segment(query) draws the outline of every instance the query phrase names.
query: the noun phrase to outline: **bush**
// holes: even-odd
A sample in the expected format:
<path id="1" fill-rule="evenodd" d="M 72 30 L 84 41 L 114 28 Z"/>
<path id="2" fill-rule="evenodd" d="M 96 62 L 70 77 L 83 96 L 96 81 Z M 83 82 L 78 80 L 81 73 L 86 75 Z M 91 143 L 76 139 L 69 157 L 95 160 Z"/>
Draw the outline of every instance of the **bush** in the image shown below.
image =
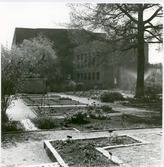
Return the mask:
<path id="1" fill-rule="evenodd" d="M 107 119 L 107 115 L 105 114 L 104 113 L 102 109 L 95 109 L 90 111 L 89 112 L 89 116 L 90 118 L 95 119 L 102 120 Z"/>
<path id="2" fill-rule="evenodd" d="M 87 110 L 88 108 L 88 111 L 93 110 L 94 110 L 94 106 L 88 106 Z"/>
<path id="3" fill-rule="evenodd" d="M 108 112 L 112 110 L 112 107 L 111 107 L 107 105 L 104 105 L 100 107 L 103 111 L 104 112 Z"/>
<path id="4" fill-rule="evenodd" d="M 41 117 L 31 118 L 31 120 L 35 125 L 37 128 L 42 129 L 51 129 L 55 128 L 60 127 L 62 122 L 63 122 L 63 120 L 57 119 L 53 117 L 47 116 L 43 116 L 45 117 Z"/>
<path id="5" fill-rule="evenodd" d="M 162 70 L 159 71 L 159 70 L 155 71 L 152 71 L 150 75 L 148 77 L 145 82 L 145 95 L 150 96 L 150 97 L 153 96 L 155 97 L 157 94 L 161 94 L 162 92 L 162 84 L 163 86 L 162 81 L 163 83 L 162 78 Z"/>
<path id="6" fill-rule="evenodd" d="M 109 102 L 120 101 L 124 100 L 124 98 L 121 93 L 117 92 L 105 92 L 101 95 L 100 100 L 101 98 L 101 102 Z"/>
<path id="7" fill-rule="evenodd" d="M 81 91 L 84 90 L 84 84 L 82 83 L 77 83 L 76 89 L 77 91 Z"/>
<path id="8" fill-rule="evenodd" d="M 101 102 L 109 102 L 109 93 L 105 92 L 100 96 Z"/>
<path id="9" fill-rule="evenodd" d="M 162 84 L 147 84 L 145 90 L 145 95 L 152 97 L 154 97 L 158 94 L 162 93 Z"/>
<path id="10" fill-rule="evenodd" d="M 23 131 L 24 129 L 22 125 L 19 121 L 11 121 L 9 120 L 8 122 L 2 123 L 2 128 L 1 126 L 2 130 L 1 128 L 2 132 L 17 131 Z"/>
<path id="11" fill-rule="evenodd" d="M 88 122 L 84 119 L 87 117 L 87 113 L 86 110 L 80 109 L 75 113 L 73 114 L 67 114 L 65 120 L 66 123 L 80 124 L 84 124 Z"/>
<path id="12" fill-rule="evenodd" d="M 67 86 L 69 92 L 70 91 L 75 91 L 76 89 L 76 82 L 75 82 L 71 80 L 70 80 Z"/>

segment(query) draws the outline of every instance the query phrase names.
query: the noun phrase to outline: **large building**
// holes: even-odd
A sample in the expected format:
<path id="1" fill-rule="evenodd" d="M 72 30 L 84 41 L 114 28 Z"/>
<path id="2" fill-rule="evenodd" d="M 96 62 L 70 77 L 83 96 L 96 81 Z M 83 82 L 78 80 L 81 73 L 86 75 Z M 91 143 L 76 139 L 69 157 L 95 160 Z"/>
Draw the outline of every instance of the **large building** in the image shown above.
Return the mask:
<path id="1" fill-rule="evenodd" d="M 18 45 L 22 43 L 24 39 L 29 39 L 39 36 L 37 35 L 41 35 L 47 38 L 54 43 L 54 47 L 53 49 L 55 50 L 60 61 L 62 71 L 62 75 L 64 80 L 67 79 L 70 74 L 72 78 L 73 74 L 73 53 L 72 51 L 74 46 L 71 42 L 69 38 L 69 32 L 73 30 L 69 29 L 71 30 L 63 29 L 41 29 L 35 28 L 37 29 L 27 28 L 16 28 L 14 34 L 12 45 Z"/>
<path id="2" fill-rule="evenodd" d="M 50 39 L 54 44 L 54 49 L 58 51 L 57 54 L 61 63 L 63 78 L 63 80 L 67 80 L 71 79 L 78 83 L 82 83 L 89 88 L 94 88 L 92 87 L 97 86 L 101 88 L 105 88 L 122 87 L 126 89 L 130 88 L 129 83 L 136 80 L 137 58 L 137 53 L 135 49 L 130 50 L 125 52 L 117 52 L 119 51 L 112 52 L 108 52 L 108 45 L 95 39 L 87 41 L 79 42 L 81 37 L 77 35 L 80 31 L 71 29 L 38 29 L 20 28 L 16 28 L 15 31 L 13 41 L 13 45 L 15 44 L 17 45 L 23 42 L 24 39 L 29 39 L 35 37 L 40 34 Z M 148 45 L 145 45 L 145 64 L 148 64 Z M 95 35 L 105 35 L 103 34 L 97 34 Z M 82 36 L 85 37 L 84 33 Z"/>
<path id="3" fill-rule="evenodd" d="M 80 45 L 75 48 L 74 49 L 74 57 L 73 55 L 74 64 L 76 68 L 74 68 L 74 78 L 76 82 L 80 82 L 91 87 L 97 86 L 101 88 L 108 88 L 108 89 L 116 87 L 121 87 L 125 89 L 131 89 L 131 85 L 133 87 L 137 77 L 137 51 L 136 49 L 132 49 L 122 52 L 124 51 L 112 51 L 110 52 L 109 46 L 108 44 L 101 41 L 101 42 L 97 40 L 93 40 L 93 41 L 88 42 L 83 45 Z M 145 44 L 145 65 L 149 64 L 148 63 L 148 45 Z"/>

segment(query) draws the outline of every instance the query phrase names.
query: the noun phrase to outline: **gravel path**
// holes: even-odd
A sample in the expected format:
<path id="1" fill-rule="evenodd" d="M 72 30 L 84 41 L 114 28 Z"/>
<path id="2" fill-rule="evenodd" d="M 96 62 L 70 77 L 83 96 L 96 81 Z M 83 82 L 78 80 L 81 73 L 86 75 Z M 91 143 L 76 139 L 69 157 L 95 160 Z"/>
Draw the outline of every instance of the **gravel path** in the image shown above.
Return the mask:
<path id="1" fill-rule="evenodd" d="M 29 117 L 33 118 L 37 116 L 33 113 L 33 112 L 29 107 L 25 105 L 21 99 L 16 99 L 18 100 L 14 100 L 13 103 L 14 105 L 8 108 L 7 111 L 6 111 L 10 118 L 12 118 L 12 120 L 18 120 L 27 119 Z"/>
<path id="2" fill-rule="evenodd" d="M 72 130 L 65 130 L 61 131 L 49 131 L 35 132 L 15 134 L 6 134 L 2 141 L 2 156 L 1 160 L 2 160 L 1 166 L 4 167 L 15 166 L 19 167 L 21 165 L 31 165 L 47 163 L 51 163 L 43 148 L 43 140 L 49 140 L 66 138 L 67 135 L 71 135 L 75 138 L 87 136 L 92 137 L 109 136 L 109 132 L 98 132 L 86 133 L 82 133 Z M 159 128 L 158 129 L 130 130 L 117 131 L 115 132 L 117 135 L 122 134 L 130 134 L 137 137 L 150 142 L 150 144 L 143 145 L 118 149 L 112 149 L 112 153 L 117 156 L 122 160 L 127 163 L 132 167 L 148 167 L 151 165 L 153 165 L 149 167 L 160 167 L 161 165 L 161 160 L 162 152 L 161 150 L 162 136 L 158 134 L 163 130 Z"/>
<path id="3" fill-rule="evenodd" d="M 65 130 L 61 131 L 47 131 L 37 132 L 5 134 L 2 138 L 1 161 L 1 167 L 18 167 L 22 165 L 33 165 L 40 164 L 51 163 L 43 148 L 43 140 L 49 140 L 66 138 L 67 135 L 71 135 L 75 138 L 88 136 L 92 137 L 105 136 L 109 136 L 108 132 L 85 133 L 81 133 L 74 130 Z M 150 144 L 132 147 L 123 148 L 119 149 L 113 149 L 112 152 L 115 156 L 117 156 L 122 160 L 132 167 L 161 167 L 161 159 L 162 153 L 161 149 L 162 139 L 162 135 L 158 134 L 163 130 L 159 128 L 159 129 L 130 130 L 128 130 L 114 132 L 118 134 L 132 134 L 137 137 L 150 142 Z M 22 120 L 22 124 L 23 124 L 33 131 L 36 128 L 28 121 L 28 117 L 36 117 L 32 110 L 23 103 L 21 99 L 14 101 L 16 105 L 6 111 L 13 120 Z M 88 104 L 95 102 L 95 100 L 88 100 L 87 98 L 83 98 L 71 96 L 72 99 Z M 127 106 L 124 109 L 127 112 L 136 112 L 136 109 L 131 110 L 127 110 Z M 117 107 L 123 110 L 122 106 L 117 104 Z M 66 95 L 61 95 L 60 93 L 61 97 L 66 97 Z M 108 104 L 113 106 L 116 104 Z"/>
<path id="4" fill-rule="evenodd" d="M 136 108 L 124 106 L 118 103 L 111 103 L 107 102 L 109 103 L 98 101 L 100 100 L 92 99 L 87 100 L 89 99 L 85 97 L 80 97 L 71 95 L 67 95 L 62 93 L 48 93 L 51 95 L 57 95 L 63 97 L 68 97 L 72 99 L 73 100 L 80 101 L 78 102 L 84 103 L 90 105 L 92 105 L 94 103 L 100 105 L 108 105 L 114 109 L 115 110 L 120 112 L 120 114 L 124 113 L 125 114 L 130 114 L 135 115 L 140 117 L 144 116 L 142 117 L 145 117 L 145 112 L 148 115 L 150 115 L 154 112 L 152 111 L 148 111 L 150 110 Z"/>
<path id="5" fill-rule="evenodd" d="M 20 122 L 24 127 L 26 131 L 33 131 L 38 130 L 38 127 L 37 129 L 33 123 L 32 123 L 30 119 L 22 119 Z"/>

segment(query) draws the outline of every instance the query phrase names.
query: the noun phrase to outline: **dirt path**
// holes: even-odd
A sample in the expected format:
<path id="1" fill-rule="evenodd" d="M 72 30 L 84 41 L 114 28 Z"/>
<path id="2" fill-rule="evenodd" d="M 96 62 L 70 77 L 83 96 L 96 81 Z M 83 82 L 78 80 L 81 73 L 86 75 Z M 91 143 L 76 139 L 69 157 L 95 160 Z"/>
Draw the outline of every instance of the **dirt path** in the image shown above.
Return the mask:
<path id="1" fill-rule="evenodd" d="M 12 120 L 18 120 L 27 119 L 29 117 L 33 118 L 36 117 L 36 116 L 32 110 L 27 106 L 25 105 L 21 99 L 17 99 L 19 100 L 14 100 L 13 103 L 13 105 L 7 109 L 7 113 Z"/>
<path id="2" fill-rule="evenodd" d="M 89 99 L 88 101 L 88 98 L 75 96 L 71 95 L 67 95 L 62 93 L 50 93 L 50 95 L 58 95 L 62 97 L 68 97 L 72 99 L 73 100 L 80 101 L 78 102 L 84 103 L 89 105 L 93 105 L 93 103 L 97 105 L 108 105 L 112 107 L 114 111 L 115 110 L 120 112 L 120 114 L 130 114 L 135 115 L 140 117 L 144 116 L 142 117 L 145 117 L 145 112 L 147 116 L 151 115 L 153 112 L 154 111 L 150 111 L 145 109 L 134 108 L 125 106 L 118 103 L 111 103 L 103 102 L 93 99 Z"/>
<path id="3" fill-rule="evenodd" d="M 87 136 L 92 137 L 109 136 L 109 132 L 99 132 L 83 133 L 77 132 L 73 130 L 65 130 L 61 131 L 49 131 L 35 132 L 15 134 L 7 134 L 2 138 L 1 165 L 3 167 L 8 167 L 10 166 L 15 167 L 19 167 L 22 165 L 32 165 L 39 164 L 52 163 L 46 154 L 46 153 L 43 147 L 43 140 L 47 140 L 58 139 L 66 138 L 67 135 L 71 135 L 75 138 Z M 129 130 L 125 130 L 113 132 L 119 135 L 124 134 L 128 134 L 147 141 L 151 143 L 148 144 L 134 147 L 129 147 L 122 149 L 117 149 L 111 150 L 113 154 L 123 160 L 127 163 L 131 165 L 131 167 L 151 167 L 161 167 L 162 146 L 161 148 L 162 139 L 162 135 L 158 135 L 162 130 L 160 127 L 155 129 L 151 129 Z"/>

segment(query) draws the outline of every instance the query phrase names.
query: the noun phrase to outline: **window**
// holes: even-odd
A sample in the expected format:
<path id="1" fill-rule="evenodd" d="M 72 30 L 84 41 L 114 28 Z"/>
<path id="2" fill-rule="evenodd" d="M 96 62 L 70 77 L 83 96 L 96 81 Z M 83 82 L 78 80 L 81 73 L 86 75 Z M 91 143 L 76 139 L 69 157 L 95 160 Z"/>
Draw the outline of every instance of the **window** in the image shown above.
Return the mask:
<path id="1" fill-rule="evenodd" d="M 95 57 L 93 57 L 92 60 L 92 66 L 95 66 Z"/>
<path id="2" fill-rule="evenodd" d="M 87 80 L 87 73 L 84 74 L 84 79 Z"/>
<path id="3" fill-rule="evenodd" d="M 98 81 L 100 78 L 100 74 L 101 73 L 97 72 L 97 77 L 96 77 Z"/>
<path id="4" fill-rule="evenodd" d="M 92 54 L 88 53 L 88 67 L 92 66 L 91 65 L 91 55 Z"/>
<path id="5" fill-rule="evenodd" d="M 79 65 L 79 61 L 77 64 L 77 68 L 81 67 Z"/>
<path id="6" fill-rule="evenodd" d="M 80 64 L 81 62 L 81 67 L 83 67 L 83 53 L 81 56 L 81 61 Z"/>
<path id="7" fill-rule="evenodd" d="M 78 66 L 80 69 L 81 65 L 81 55 L 77 55 L 79 56 L 78 61 Z"/>
<path id="8" fill-rule="evenodd" d="M 91 78 L 91 73 L 88 73 L 88 80 L 92 79 Z"/>
<path id="9" fill-rule="evenodd" d="M 71 75 L 69 73 L 67 76 L 67 79 L 71 79 Z"/>
<path id="10" fill-rule="evenodd" d="M 83 54 L 81 54 L 81 61 L 83 61 Z"/>
<path id="11" fill-rule="evenodd" d="M 81 73 L 81 80 L 83 80 L 83 73 Z"/>
<path id="12" fill-rule="evenodd" d="M 100 52 L 98 50 L 96 53 L 96 59 L 98 63 L 100 60 Z"/>
<path id="13" fill-rule="evenodd" d="M 80 77 L 79 73 L 77 73 L 77 74 L 77 78 L 79 81 Z"/>
<path id="14" fill-rule="evenodd" d="M 84 61 L 84 65 L 86 68 L 87 64 L 87 54 L 85 54 Z"/>
<path id="15" fill-rule="evenodd" d="M 93 81 L 95 78 L 95 73 L 93 71 L 92 76 Z"/>

